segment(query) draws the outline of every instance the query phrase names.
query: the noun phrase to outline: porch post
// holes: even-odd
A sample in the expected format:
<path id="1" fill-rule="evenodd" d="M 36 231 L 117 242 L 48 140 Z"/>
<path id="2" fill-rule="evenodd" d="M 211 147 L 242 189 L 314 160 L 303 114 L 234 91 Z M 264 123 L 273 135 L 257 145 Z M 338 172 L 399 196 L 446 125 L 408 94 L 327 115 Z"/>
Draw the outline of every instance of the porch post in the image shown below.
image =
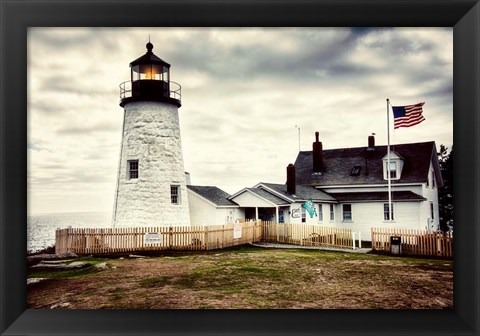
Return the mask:
<path id="1" fill-rule="evenodd" d="M 255 212 L 256 210 L 255 216 L 256 214 L 256 220 L 260 219 L 258 217 L 258 207 L 255 207 Z"/>
<path id="2" fill-rule="evenodd" d="M 276 207 L 276 221 L 275 223 L 276 227 L 276 231 L 277 235 L 276 240 L 277 244 L 279 241 L 279 224 L 280 226 L 279 217 L 279 209 L 277 205 Z"/>

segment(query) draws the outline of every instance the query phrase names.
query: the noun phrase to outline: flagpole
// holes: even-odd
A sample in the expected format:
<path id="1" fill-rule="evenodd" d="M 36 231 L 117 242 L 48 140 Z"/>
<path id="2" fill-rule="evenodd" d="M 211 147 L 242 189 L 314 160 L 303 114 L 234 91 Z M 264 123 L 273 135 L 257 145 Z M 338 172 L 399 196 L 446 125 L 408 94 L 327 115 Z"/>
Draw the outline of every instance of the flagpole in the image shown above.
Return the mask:
<path id="1" fill-rule="evenodd" d="M 387 105 L 387 168 L 386 170 L 387 174 L 388 188 L 389 220 L 391 223 L 392 219 L 392 203 L 391 188 L 391 184 L 390 163 L 390 140 L 389 111 L 389 100 L 388 98 L 386 99 Z"/>

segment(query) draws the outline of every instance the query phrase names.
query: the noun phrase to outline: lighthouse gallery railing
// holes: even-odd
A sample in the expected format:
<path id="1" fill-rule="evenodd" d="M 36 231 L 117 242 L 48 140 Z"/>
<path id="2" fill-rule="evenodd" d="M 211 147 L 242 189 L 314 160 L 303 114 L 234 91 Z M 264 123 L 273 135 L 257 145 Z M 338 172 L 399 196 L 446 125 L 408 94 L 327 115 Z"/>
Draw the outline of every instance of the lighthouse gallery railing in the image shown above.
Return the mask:
<path id="1" fill-rule="evenodd" d="M 120 89 L 120 99 L 128 98 L 132 97 L 132 82 L 130 81 L 126 81 L 124 82 L 123 82 L 119 85 Z M 170 81 L 169 84 L 170 86 L 169 97 L 181 101 L 181 85 L 173 81 Z"/>

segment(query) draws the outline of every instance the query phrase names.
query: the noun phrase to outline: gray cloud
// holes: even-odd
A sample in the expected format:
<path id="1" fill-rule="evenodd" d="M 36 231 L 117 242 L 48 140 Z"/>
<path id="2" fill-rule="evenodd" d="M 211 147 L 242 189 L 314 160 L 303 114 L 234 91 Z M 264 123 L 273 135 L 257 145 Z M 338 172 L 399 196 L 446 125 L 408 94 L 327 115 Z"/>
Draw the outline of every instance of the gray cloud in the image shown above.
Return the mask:
<path id="1" fill-rule="evenodd" d="M 49 149 L 41 147 L 37 145 L 30 143 L 28 144 L 27 145 L 27 149 L 30 150 L 39 152 L 41 151 L 45 151 L 52 152 Z"/>
<path id="2" fill-rule="evenodd" d="M 121 134 L 122 110 L 118 105 L 118 84 L 129 77 L 129 63 L 144 53 L 149 33 L 155 46 L 154 53 L 172 65 L 172 79 L 182 85 L 182 106 L 179 110 L 186 171 L 190 171 L 193 183 L 217 186 L 231 193 L 261 181 L 284 183 L 286 164 L 294 161 L 298 150 L 298 135 L 295 124 L 301 127 L 301 150 L 310 150 L 315 131 L 319 131 L 324 148 L 364 146 L 370 132 L 377 132 L 377 144 L 386 143 L 385 121 L 385 98 L 390 97 L 396 103 L 413 103 L 424 99 L 427 121 L 417 128 L 395 133 L 395 142 L 430 141 L 451 145 L 452 99 L 451 29 L 345 28 L 240 29 L 190 28 L 81 28 L 35 28 L 29 30 L 29 45 L 36 57 L 30 60 L 29 111 L 30 122 L 29 173 L 33 194 L 40 198 L 43 190 L 67 198 L 76 197 L 75 192 L 87 194 L 108 211 L 113 198 Z M 98 195 L 99 184 L 105 190 L 112 190 L 111 195 Z M 75 209 L 63 209 L 61 202 L 54 206 L 66 211 Z"/>
<path id="3" fill-rule="evenodd" d="M 111 123 L 105 122 L 100 122 L 93 124 L 86 124 L 66 126 L 56 130 L 57 135 L 78 136 L 89 136 L 93 133 L 112 132 L 114 131 L 117 132 L 119 131 L 117 125 Z"/>
<path id="4" fill-rule="evenodd" d="M 87 50 L 91 47 L 97 47 L 101 46 L 109 50 L 113 54 L 119 51 L 120 42 L 110 35 L 110 30 L 103 28 L 87 28 L 83 29 L 71 28 L 62 28 L 63 31 L 59 33 L 58 30 L 50 28 L 43 29 L 30 29 L 29 33 L 31 38 L 35 40 L 38 43 L 47 47 L 55 49 L 59 51 L 66 48 L 73 48 L 77 47 L 83 50 Z"/>

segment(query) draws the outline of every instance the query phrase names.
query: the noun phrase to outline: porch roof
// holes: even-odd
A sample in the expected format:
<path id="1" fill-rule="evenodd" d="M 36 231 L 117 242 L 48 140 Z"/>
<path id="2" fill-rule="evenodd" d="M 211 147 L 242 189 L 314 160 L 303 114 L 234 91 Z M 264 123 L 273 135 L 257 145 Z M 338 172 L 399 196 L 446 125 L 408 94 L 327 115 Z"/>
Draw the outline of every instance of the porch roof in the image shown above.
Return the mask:
<path id="1" fill-rule="evenodd" d="M 256 186 L 260 187 L 263 186 L 274 191 L 284 197 L 290 200 L 291 202 L 304 201 L 311 199 L 314 201 L 321 201 L 336 202 L 335 198 L 328 194 L 322 191 L 311 186 L 305 185 L 296 185 L 296 192 L 295 196 L 294 196 L 288 192 L 286 184 L 260 183 Z"/>
<path id="2" fill-rule="evenodd" d="M 261 197 L 272 203 L 276 205 L 287 205 L 290 203 L 289 202 L 279 197 L 278 197 L 263 189 L 257 188 L 246 188 L 246 190 L 248 190 L 256 195 Z"/>

